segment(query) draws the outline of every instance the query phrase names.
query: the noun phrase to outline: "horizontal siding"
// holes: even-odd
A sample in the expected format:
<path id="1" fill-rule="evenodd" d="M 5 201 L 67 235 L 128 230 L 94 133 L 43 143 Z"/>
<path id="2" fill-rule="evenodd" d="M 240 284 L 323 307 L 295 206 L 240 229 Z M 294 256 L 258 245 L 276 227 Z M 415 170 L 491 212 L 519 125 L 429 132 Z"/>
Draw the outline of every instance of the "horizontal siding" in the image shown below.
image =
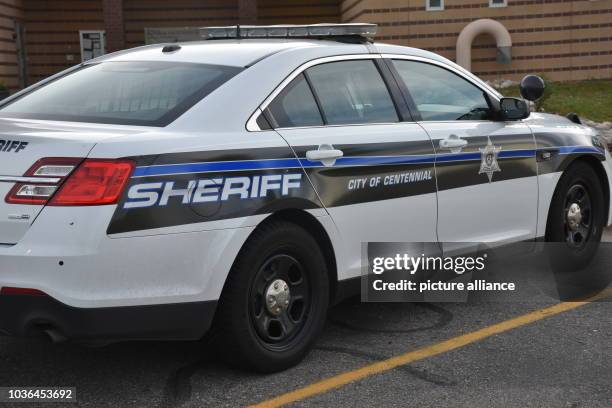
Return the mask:
<path id="1" fill-rule="evenodd" d="M 28 83 L 34 83 L 48 76 L 58 72 L 80 62 L 79 30 L 104 30 L 102 0 L 25 0 L 24 18 L 26 29 L 26 42 L 28 61 Z"/>
<path id="2" fill-rule="evenodd" d="M 340 10 L 338 0 L 294 0 L 290 2 L 281 0 L 258 0 L 258 24 L 280 24 L 284 23 L 301 24 L 336 22 L 340 21 Z"/>
<path id="3" fill-rule="evenodd" d="M 490 8 L 488 2 L 469 0 L 446 0 L 445 11 L 425 11 L 425 1 L 369 0 L 344 0 L 341 4 L 341 17 L 344 22 L 370 22 L 380 24 L 377 40 L 428 49 L 454 60 L 457 37 L 462 29 L 472 21 L 482 18 L 491 18 L 503 23 L 510 33 L 513 43 L 513 62 L 507 65 L 497 64 L 494 39 L 484 34 L 475 39 L 472 49 L 472 71 L 488 79 L 502 78 L 517 79 L 530 72 L 540 72 L 553 79 L 566 80 L 612 76 L 612 0 L 591 1 L 587 0 L 508 0 L 509 7 L 503 8 Z"/>
<path id="4" fill-rule="evenodd" d="M 214 1 L 194 0 L 176 0 L 171 2 L 156 0 L 125 0 L 124 13 L 126 36 L 126 47 L 132 47 L 144 44 L 144 28 L 165 27 L 227 25 L 233 25 L 238 23 L 238 0 L 218 0 Z M 258 24 L 274 24 L 285 23 L 302 24 L 324 22 L 338 22 L 340 18 L 338 0 L 294 0 L 290 2 L 282 0 L 259 0 L 257 12 Z"/>
<path id="5" fill-rule="evenodd" d="M 175 0 L 171 1 L 161 0 L 124 0 L 124 16 L 126 35 L 126 47 L 134 47 L 144 44 L 144 28 L 194 26 L 229 25 L 238 23 L 238 5 L 237 0 Z"/>
<path id="6" fill-rule="evenodd" d="M 496 49 L 493 39 L 485 35 L 477 37 L 472 47 L 473 71 L 487 79 L 504 78 L 517 79 L 529 72 L 541 72 L 554 79 L 562 80 L 612 76 L 612 0 L 508 0 L 509 8 L 490 8 L 487 0 L 445 0 L 446 10 L 431 12 L 425 11 L 425 0 L 259 0 L 257 10 L 258 24 L 338 22 L 372 22 L 380 25 L 377 40 L 428 49 L 454 60 L 457 35 L 468 23 L 480 18 L 492 18 L 507 26 L 513 41 L 513 60 L 511 64 L 503 65 L 495 63 Z M 25 22 L 30 84 L 80 61 L 78 30 L 104 29 L 102 0 L 0 0 L 0 80 L 15 89 L 18 82 L 13 26 L 16 18 Z M 238 23 L 238 0 L 124 0 L 124 15 L 126 48 L 144 44 L 144 28 L 163 27 L 229 25 Z"/>
<path id="7" fill-rule="evenodd" d="M 23 15 L 22 0 L 2 0 L 0 3 L 0 82 L 6 86 L 12 91 L 19 89 L 19 81 L 16 43 L 14 39 L 14 25 L 16 20 L 21 20 Z"/>
<path id="8" fill-rule="evenodd" d="M 27 0 L 26 19 L 30 82 L 36 81 L 78 62 L 80 58 L 78 31 L 85 29 L 104 29 L 103 13 L 101 0 Z M 224 25 L 238 24 L 238 0 L 124 0 L 124 19 L 126 47 L 130 48 L 144 44 L 144 28 L 165 27 Z M 285 22 L 298 23 L 333 22 L 339 21 L 339 8 L 337 0 L 296 0 L 289 3 L 278 0 L 258 1 L 258 18 L 260 23 L 269 24 Z M 73 55 L 73 61 L 66 60 L 68 55 Z M 0 50 L 2 50 L 2 36 L 0 32 Z"/>

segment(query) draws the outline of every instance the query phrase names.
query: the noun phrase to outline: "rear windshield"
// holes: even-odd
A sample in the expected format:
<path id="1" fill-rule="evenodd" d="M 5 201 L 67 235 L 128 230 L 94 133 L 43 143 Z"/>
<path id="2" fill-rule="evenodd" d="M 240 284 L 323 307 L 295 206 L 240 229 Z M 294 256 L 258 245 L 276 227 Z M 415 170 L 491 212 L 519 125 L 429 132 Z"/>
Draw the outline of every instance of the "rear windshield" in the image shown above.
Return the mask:
<path id="1" fill-rule="evenodd" d="M 81 122 L 152 126 L 165 126 L 171 122 L 200 100 L 241 71 L 241 68 L 215 65 L 152 61 L 154 62 L 109 62 L 87 65 L 28 93 L 0 108 L 0 117 L 10 117 Z"/>

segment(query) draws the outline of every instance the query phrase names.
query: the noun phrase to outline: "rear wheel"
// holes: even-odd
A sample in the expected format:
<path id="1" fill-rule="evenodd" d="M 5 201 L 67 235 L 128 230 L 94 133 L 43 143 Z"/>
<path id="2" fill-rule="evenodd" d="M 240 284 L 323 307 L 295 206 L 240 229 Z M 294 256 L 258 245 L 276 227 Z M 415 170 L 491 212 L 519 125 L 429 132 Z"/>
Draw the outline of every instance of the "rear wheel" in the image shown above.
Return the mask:
<path id="1" fill-rule="evenodd" d="M 221 340 L 229 361 L 241 366 L 263 372 L 272 372 L 285 369 L 299 362 L 308 352 L 325 322 L 329 293 L 326 265 L 321 249 L 309 233 L 298 225 L 284 221 L 274 221 L 257 230 L 242 249 L 231 272 L 221 297 L 217 319 Z"/>

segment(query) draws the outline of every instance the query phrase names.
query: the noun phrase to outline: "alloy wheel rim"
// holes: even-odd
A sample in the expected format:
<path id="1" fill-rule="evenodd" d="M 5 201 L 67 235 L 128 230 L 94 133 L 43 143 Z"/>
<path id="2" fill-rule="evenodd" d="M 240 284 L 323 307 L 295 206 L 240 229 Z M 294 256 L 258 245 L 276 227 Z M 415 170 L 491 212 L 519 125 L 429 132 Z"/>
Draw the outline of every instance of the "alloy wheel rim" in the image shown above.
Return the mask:
<path id="1" fill-rule="evenodd" d="M 570 247 L 577 249 L 584 247 L 589 240 L 592 233 L 593 224 L 593 220 L 591 199 L 587 189 L 581 184 L 574 184 L 568 191 L 565 198 L 563 218 L 564 222 L 565 240 Z"/>
<path id="2" fill-rule="evenodd" d="M 277 254 L 268 258 L 258 270 L 252 283 L 249 301 L 249 312 L 252 323 L 259 339 L 266 348 L 278 350 L 286 348 L 302 330 L 306 322 L 311 302 L 311 285 L 303 265 L 293 256 L 286 254 Z"/>

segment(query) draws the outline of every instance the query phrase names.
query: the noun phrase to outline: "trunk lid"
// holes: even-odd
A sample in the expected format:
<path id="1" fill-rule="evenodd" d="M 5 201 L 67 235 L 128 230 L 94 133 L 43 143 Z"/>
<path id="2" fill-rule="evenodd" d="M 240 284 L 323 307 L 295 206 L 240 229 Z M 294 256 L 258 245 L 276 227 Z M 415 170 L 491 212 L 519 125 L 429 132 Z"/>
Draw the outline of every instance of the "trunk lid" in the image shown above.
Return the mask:
<path id="1" fill-rule="evenodd" d="M 122 126 L 104 125 L 93 125 L 78 123 L 56 122 L 2 118 L 0 122 L 0 244 L 16 244 L 23 236 L 34 221 L 44 206 L 38 205 L 10 204 L 6 202 L 6 197 L 12 188 L 16 184 L 14 178 L 23 177 L 25 172 L 38 160 L 48 157 L 71 157 L 86 158 L 96 143 L 108 138 L 137 132 Z"/>

